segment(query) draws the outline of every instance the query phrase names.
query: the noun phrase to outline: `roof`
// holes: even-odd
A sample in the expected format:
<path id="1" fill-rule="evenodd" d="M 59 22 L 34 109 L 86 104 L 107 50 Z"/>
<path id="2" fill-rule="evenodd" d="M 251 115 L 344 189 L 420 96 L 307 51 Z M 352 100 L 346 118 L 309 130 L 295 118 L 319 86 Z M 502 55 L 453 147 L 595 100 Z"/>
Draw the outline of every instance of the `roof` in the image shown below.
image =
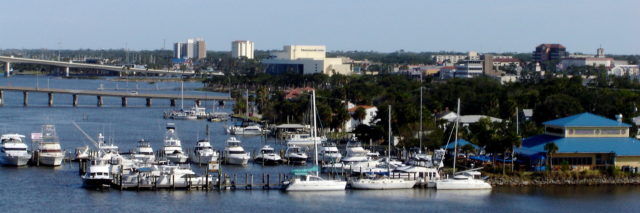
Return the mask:
<path id="1" fill-rule="evenodd" d="M 274 128 L 281 129 L 301 129 L 308 128 L 304 125 L 300 124 L 282 124 L 277 126 Z"/>
<path id="2" fill-rule="evenodd" d="M 478 122 L 481 118 L 487 118 L 492 122 L 502 122 L 502 119 L 497 118 L 489 116 L 483 115 L 463 115 L 458 119 L 460 119 L 460 123 L 474 123 Z"/>
<path id="3" fill-rule="evenodd" d="M 544 47 L 542 46 L 549 48 L 564 48 L 566 47 L 560 44 L 542 44 L 537 47 Z"/>
<path id="4" fill-rule="evenodd" d="M 507 62 L 520 63 L 520 60 L 519 60 L 515 58 L 496 58 L 492 59 L 493 61 L 494 62 Z"/>
<path id="5" fill-rule="evenodd" d="M 640 156 L 640 140 L 633 138 L 611 138 L 607 137 L 583 138 L 569 138 L 546 135 L 538 135 L 533 137 L 525 138 L 522 143 L 522 147 L 518 151 L 518 153 L 529 155 L 534 155 L 540 153 L 545 153 L 544 146 L 548 143 L 554 142 L 558 148 L 557 153 L 614 153 L 618 156 Z"/>
<path id="6" fill-rule="evenodd" d="M 543 123 L 543 125 L 555 126 L 560 127 L 631 127 L 631 125 L 614 120 L 587 112 L 578 114 L 571 116 L 549 121 Z"/>
<path id="7" fill-rule="evenodd" d="M 296 98 L 300 95 L 305 92 L 308 92 L 313 90 L 314 89 L 310 87 L 306 87 L 304 88 L 295 88 L 288 91 L 285 97 L 285 99 L 291 99 Z"/>
<path id="8" fill-rule="evenodd" d="M 355 112 L 358 108 L 362 108 L 366 110 L 368 109 L 375 108 L 376 108 L 375 106 L 367 105 L 357 105 L 359 106 L 352 107 L 347 110 L 350 112 Z"/>
<path id="9" fill-rule="evenodd" d="M 459 148 L 465 145 L 469 144 L 475 148 L 477 151 L 480 147 L 466 140 L 462 139 L 458 139 L 457 146 Z M 443 145 L 443 148 L 448 149 L 454 149 L 455 145 L 455 143 L 454 142 L 450 142 L 445 148 Z"/>

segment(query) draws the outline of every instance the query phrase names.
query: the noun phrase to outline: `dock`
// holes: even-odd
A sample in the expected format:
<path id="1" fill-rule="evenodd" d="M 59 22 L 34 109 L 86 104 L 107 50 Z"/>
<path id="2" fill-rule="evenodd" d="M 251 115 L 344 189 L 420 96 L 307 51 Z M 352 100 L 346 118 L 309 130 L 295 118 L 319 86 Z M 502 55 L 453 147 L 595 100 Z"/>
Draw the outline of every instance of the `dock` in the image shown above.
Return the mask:
<path id="1" fill-rule="evenodd" d="M 23 92 L 23 105 L 28 107 L 29 93 L 48 93 L 48 106 L 54 106 L 54 94 L 66 94 L 72 96 L 72 106 L 78 106 L 78 96 L 82 95 L 85 96 L 96 96 L 96 104 L 99 108 L 103 106 L 103 97 L 121 97 L 121 105 L 124 107 L 128 106 L 128 98 L 135 98 L 146 99 L 146 106 L 151 108 L 153 99 L 162 99 L 169 100 L 170 106 L 175 107 L 176 105 L 176 100 L 182 99 L 194 101 L 196 106 L 200 106 L 202 101 L 229 101 L 233 99 L 228 96 L 212 96 L 190 95 L 185 95 L 182 97 L 178 94 L 155 94 L 147 93 L 143 94 L 126 92 L 102 91 L 90 90 L 58 89 L 56 88 L 37 88 L 27 87 L 5 86 L 0 86 L 0 105 L 4 104 L 4 91 Z"/>

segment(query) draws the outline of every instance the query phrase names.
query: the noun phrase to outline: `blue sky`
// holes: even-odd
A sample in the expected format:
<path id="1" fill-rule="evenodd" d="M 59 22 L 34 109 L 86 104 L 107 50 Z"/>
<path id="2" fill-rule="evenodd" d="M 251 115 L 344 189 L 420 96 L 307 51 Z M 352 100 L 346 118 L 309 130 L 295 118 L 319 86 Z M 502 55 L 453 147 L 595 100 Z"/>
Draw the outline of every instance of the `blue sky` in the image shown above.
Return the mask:
<path id="1" fill-rule="evenodd" d="M 627 54 L 640 54 L 640 1 L 636 0 L 457 0 L 334 0 L 191 0 L 187 1 L 145 0 L 73 1 L 67 0 L 2 0 L 0 16 L 0 49 L 17 48 L 79 49 L 124 48 L 126 44 L 131 49 L 160 49 L 166 40 L 166 48 L 170 48 L 172 43 L 191 37 L 200 37 L 206 39 L 209 50 L 229 50 L 231 40 L 249 39 L 255 42 L 256 49 L 279 49 L 286 44 L 325 44 L 329 50 L 370 50 L 388 52 L 403 49 L 407 51 L 466 51 L 473 50 L 481 52 L 531 52 L 539 43 L 562 43 L 572 52 L 594 53 L 601 44 L 608 53 Z"/>

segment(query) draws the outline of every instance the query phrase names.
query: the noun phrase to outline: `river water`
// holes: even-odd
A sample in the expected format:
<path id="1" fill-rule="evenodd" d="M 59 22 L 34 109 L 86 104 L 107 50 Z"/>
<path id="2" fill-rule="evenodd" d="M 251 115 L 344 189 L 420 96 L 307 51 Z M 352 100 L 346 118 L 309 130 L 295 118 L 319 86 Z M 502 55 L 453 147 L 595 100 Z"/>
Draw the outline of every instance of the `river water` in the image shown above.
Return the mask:
<path id="1" fill-rule="evenodd" d="M 565 186 L 543 187 L 499 187 L 489 191 L 439 191 L 428 189 L 379 191 L 307 192 L 288 193 L 276 190 L 198 191 L 145 191 L 141 192 L 112 190 L 102 191 L 87 190 L 81 187 L 77 164 L 71 163 L 57 168 L 35 167 L 16 168 L 0 166 L 0 209 L 4 212 L 29 212 L 38 211 L 55 212 L 76 211 L 150 212 L 204 211 L 213 212 L 246 212 L 250 211 L 273 212 L 585 212 L 638 212 L 640 207 L 640 186 L 615 186 L 581 187 Z M 204 121 L 170 121 L 162 119 L 162 113 L 170 109 L 168 100 L 154 100 L 154 107 L 145 107 L 145 99 L 129 99 L 129 107 L 121 107 L 119 98 L 104 97 L 104 107 L 96 107 L 96 96 L 80 96 L 78 107 L 71 107 L 72 95 L 56 95 L 53 107 L 47 107 L 47 94 L 30 93 L 28 108 L 22 105 L 22 93 L 4 91 L 4 106 L 0 107 L 0 133 L 18 133 L 26 135 L 38 131 L 41 125 L 47 123 L 55 124 L 64 149 L 72 152 L 74 148 L 91 143 L 70 123 L 74 121 L 93 137 L 101 132 L 124 152 L 134 148 L 138 139 L 143 138 L 151 142 L 155 149 L 161 148 L 166 122 L 174 122 L 185 148 L 192 147 L 197 139 L 205 137 L 205 125 L 210 124 L 212 146 L 221 151 L 228 136 L 224 134 L 224 123 L 211 123 Z M 110 79 L 92 80 L 63 79 L 58 77 L 14 76 L 10 78 L 0 78 L 0 85 L 96 90 L 99 86 L 106 89 L 135 90 L 141 93 L 180 93 L 180 82 L 136 83 L 117 82 Z M 287 173 L 293 166 L 263 166 L 250 163 L 247 167 L 222 166 L 224 172 L 241 174 L 252 173 L 257 177 L 263 173 Z M 266 143 L 280 149 L 284 149 L 276 140 L 257 137 L 239 137 L 247 151 L 256 151 Z M 185 83 L 185 94 L 214 95 L 227 95 L 223 93 L 204 92 L 188 89 L 201 87 L 201 83 Z M 210 109 L 218 104 L 213 102 L 204 102 L 205 106 Z M 231 103 L 216 110 L 229 111 Z M 185 101 L 185 107 L 192 107 L 193 101 Z M 195 166 L 196 171 L 203 171 Z"/>

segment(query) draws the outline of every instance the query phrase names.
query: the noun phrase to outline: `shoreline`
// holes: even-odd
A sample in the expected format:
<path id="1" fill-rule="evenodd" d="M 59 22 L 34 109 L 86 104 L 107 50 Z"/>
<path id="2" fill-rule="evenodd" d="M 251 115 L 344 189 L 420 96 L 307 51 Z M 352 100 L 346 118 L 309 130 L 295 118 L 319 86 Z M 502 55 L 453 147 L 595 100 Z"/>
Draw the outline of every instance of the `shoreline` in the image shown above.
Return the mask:
<path id="1" fill-rule="evenodd" d="M 640 185 L 640 176 L 635 176 L 613 177 L 609 176 L 591 177 L 538 177 L 527 179 L 515 176 L 506 176 L 491 174 L 487 180 L 492 186 L 502 186 L 506 187 L 511 186 L 542 186 L 546 185 L 569 186 L 588 186 L 611 185 Z"/>

